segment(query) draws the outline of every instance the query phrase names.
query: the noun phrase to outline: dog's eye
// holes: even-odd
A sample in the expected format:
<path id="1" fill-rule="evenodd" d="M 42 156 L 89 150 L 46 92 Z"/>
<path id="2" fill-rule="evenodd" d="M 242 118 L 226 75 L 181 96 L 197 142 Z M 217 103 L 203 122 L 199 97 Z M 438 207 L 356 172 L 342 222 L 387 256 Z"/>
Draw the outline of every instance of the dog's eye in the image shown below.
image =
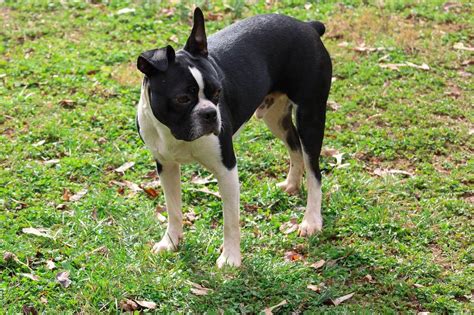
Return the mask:
<path id="1" fill-rule="evenodd" d="M 176 103 L 182 104 L 186 104 L 189 103 L 191 99 L 190 98 L 188 95 L 180 95 L 175 98 Z"/>
<path id="2" fill-rule="evenodd" d="M 218 89 L 213 93 L 212 97 L 213 101 L 217 102 L 219 99 L 221 90 L 219 89 Z"/>

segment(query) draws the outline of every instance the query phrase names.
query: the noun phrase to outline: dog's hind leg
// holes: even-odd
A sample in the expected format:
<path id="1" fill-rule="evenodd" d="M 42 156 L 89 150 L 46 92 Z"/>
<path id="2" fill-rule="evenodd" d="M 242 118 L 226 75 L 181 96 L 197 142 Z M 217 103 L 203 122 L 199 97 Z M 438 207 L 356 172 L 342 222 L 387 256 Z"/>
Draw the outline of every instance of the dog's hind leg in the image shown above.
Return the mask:
<path id="1" fill-rule="evenodd" d="M 261 106 L 257 110 L 256 114 L 257 118 L 263 118 L 264 121 L 273 134 L 275 136 L 283 141 L 289 153 L 290 159 L 290 166 L 288 175 L 285 181 L 278 184 L 277 185 L 286 192 L 291 194 L 299 191 L 301 180 L 304 170 L 303 159 L 300 141 L 297 131 L 292 120 L 292 105 L 289 101 L 288 97 L 284 94 L 273 93 L 268 95 Z"/>

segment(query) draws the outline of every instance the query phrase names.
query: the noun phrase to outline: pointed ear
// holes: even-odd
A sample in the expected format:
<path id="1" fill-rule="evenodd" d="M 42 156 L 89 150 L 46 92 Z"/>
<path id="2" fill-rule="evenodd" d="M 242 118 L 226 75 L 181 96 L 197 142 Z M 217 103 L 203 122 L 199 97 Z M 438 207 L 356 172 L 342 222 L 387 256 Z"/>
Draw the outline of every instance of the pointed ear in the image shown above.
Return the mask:
<path id="1" fill-rule="evenodd" d="M 137 68 L 143 73 L 148 76 L 155 74 L 160 71 L 163 72 L 167 70 L 169 65 L 174 62 L 175 58 L 175 51 L 169 44 L 166 48 L 156 49 L 151 50 L 144 52 L 138 57 L 137 62 Z"/>
<path id="2" fill-rule="evenodd" d="M 207 48 L 207 40 L 205 31 L 204 18 L 201 8 L 197 7 L 194 12 L 194 22 L 191 34 L 188 39 L 184 48 L 187 51 L 194 55 L 199 55 L 207 57 L 208 53 Z"/>

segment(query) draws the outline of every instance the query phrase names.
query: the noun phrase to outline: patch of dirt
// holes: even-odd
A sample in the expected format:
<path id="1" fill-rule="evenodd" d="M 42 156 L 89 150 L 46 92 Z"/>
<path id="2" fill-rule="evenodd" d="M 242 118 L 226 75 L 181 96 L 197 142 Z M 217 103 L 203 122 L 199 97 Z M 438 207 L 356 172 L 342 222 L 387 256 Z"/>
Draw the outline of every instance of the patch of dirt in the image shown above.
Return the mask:
<path id="1" fill-rule="evenodd" d="M 124 63 L 119 65 L 118 65 L 112 73 L 112 78 L 120 84 L 124 86 L 140 86 L 142 80 L 142 76 L 136 68 L 135 63 Z"/>

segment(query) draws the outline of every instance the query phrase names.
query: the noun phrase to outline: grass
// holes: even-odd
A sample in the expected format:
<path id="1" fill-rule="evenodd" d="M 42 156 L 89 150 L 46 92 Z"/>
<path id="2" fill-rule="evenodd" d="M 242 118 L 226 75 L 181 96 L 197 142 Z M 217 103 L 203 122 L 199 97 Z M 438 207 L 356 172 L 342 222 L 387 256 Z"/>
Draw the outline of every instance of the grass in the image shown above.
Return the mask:
<path id="1" fill-rule="evenodd" d="M 334 157 L 322 157 L 325 226 L 322 234 L 306 239 L 280 232 L 280 226 L 294 218 L 302 220 L 305 192 L 289 197 L 274 185 L 286 175 L 288 167 L 286 151 L 260 121 L 252 120 L 235 143 L 240 173 L 243 268 L 220 271 L 215 265 L 222 239 L 221 201 L 190 182 L 194 176 L 206 177 L 209 173 L 197 165 L 183 165 L 183 211 L 195 214 L 195 222 L 189 214 L 185 237 L 179 252 L 154 256 L 150 252 L 152 242 L 159 240 L 166 226 L 155 217 L 155 205 L 165 205 L 162 193 L 155 198 L 117 186 L 114 181 L 142 184 L 154 180 L 146 176 L 155 169 L 152 159 L 137 136 L 134 123 L 135 107 L 139 97 L 140 77 L 133 65 L 139 52 L 171 43 L 181 48 L 189 32 L 191 4 L 148 1 L 84 1 L 6 1 L 0 4 L 0 101 L 0 253 L 15 254 L 0 261 L 0 313 L 17 313 L 29 306 L 48 313 L 120 313 L 120 302 L 128 298 L 157 302 L 157 312 L 196 312 L 257 313 L 286 299 L 287 303 L 273 311 L 278 313 L 305 312 L 343 313 L 348 312 L 414 313 L 425 311 L 438 313 L 473 312 L 474 270 L 473 249 L 473 80 L 472 52 L 453 48 L 458 43 L 472 46 L 474 14 L 468 1 L 450 7 L 442 1 L 355 1 L 306 3 L 298 0 L 257 2 L 198 2 L 209 15 L 208 33 L 214 32 L 239 18 L 267 12 L 285 13 L 304 20 L 323 20 L 328 30 L 323 39 L 333 58 L 335 79 L 329 99 L 340 106 L 328 112 L 325 146 L 342 151 L 344 167 L 334 167 Z M 407 66 L 394 70 L 378 65 L 408 63 L 429 65 L 429 71 Z M 59 271 L 69 271 L 72 284 L 65 288 L 55 279 Z M 202 297 L 192 293 L 189 280 L 212 290 Z M 46 228 L 50 238 L 23 233 L 22 228 Z M 329 301 L 352 292 L 355 296 L 336 307 Z M 122 175 L 113 170 L 129 160 L 136 164 Z M 76 202 L 63 199 L 86 188 L 88 193 Z M 403 170 L 414 175 L 380 174 L 380 170 Z M 325 286 L 318 294 L 305 287 L 324 282 Z M 316 270 L 308 265 L 324 258 L 326 265 Z M 118 9 L 135 8 L 135 12 L 118 15 Z M 57 268 L 48 270 L 46 261 L 53 260 Z M 284 260 L 290 251 L 295 261 Z M 208 185 L 209 190 L 217 190 L 215 182 Z M 23 274 L 36 275 L 35 281 Z"/>

